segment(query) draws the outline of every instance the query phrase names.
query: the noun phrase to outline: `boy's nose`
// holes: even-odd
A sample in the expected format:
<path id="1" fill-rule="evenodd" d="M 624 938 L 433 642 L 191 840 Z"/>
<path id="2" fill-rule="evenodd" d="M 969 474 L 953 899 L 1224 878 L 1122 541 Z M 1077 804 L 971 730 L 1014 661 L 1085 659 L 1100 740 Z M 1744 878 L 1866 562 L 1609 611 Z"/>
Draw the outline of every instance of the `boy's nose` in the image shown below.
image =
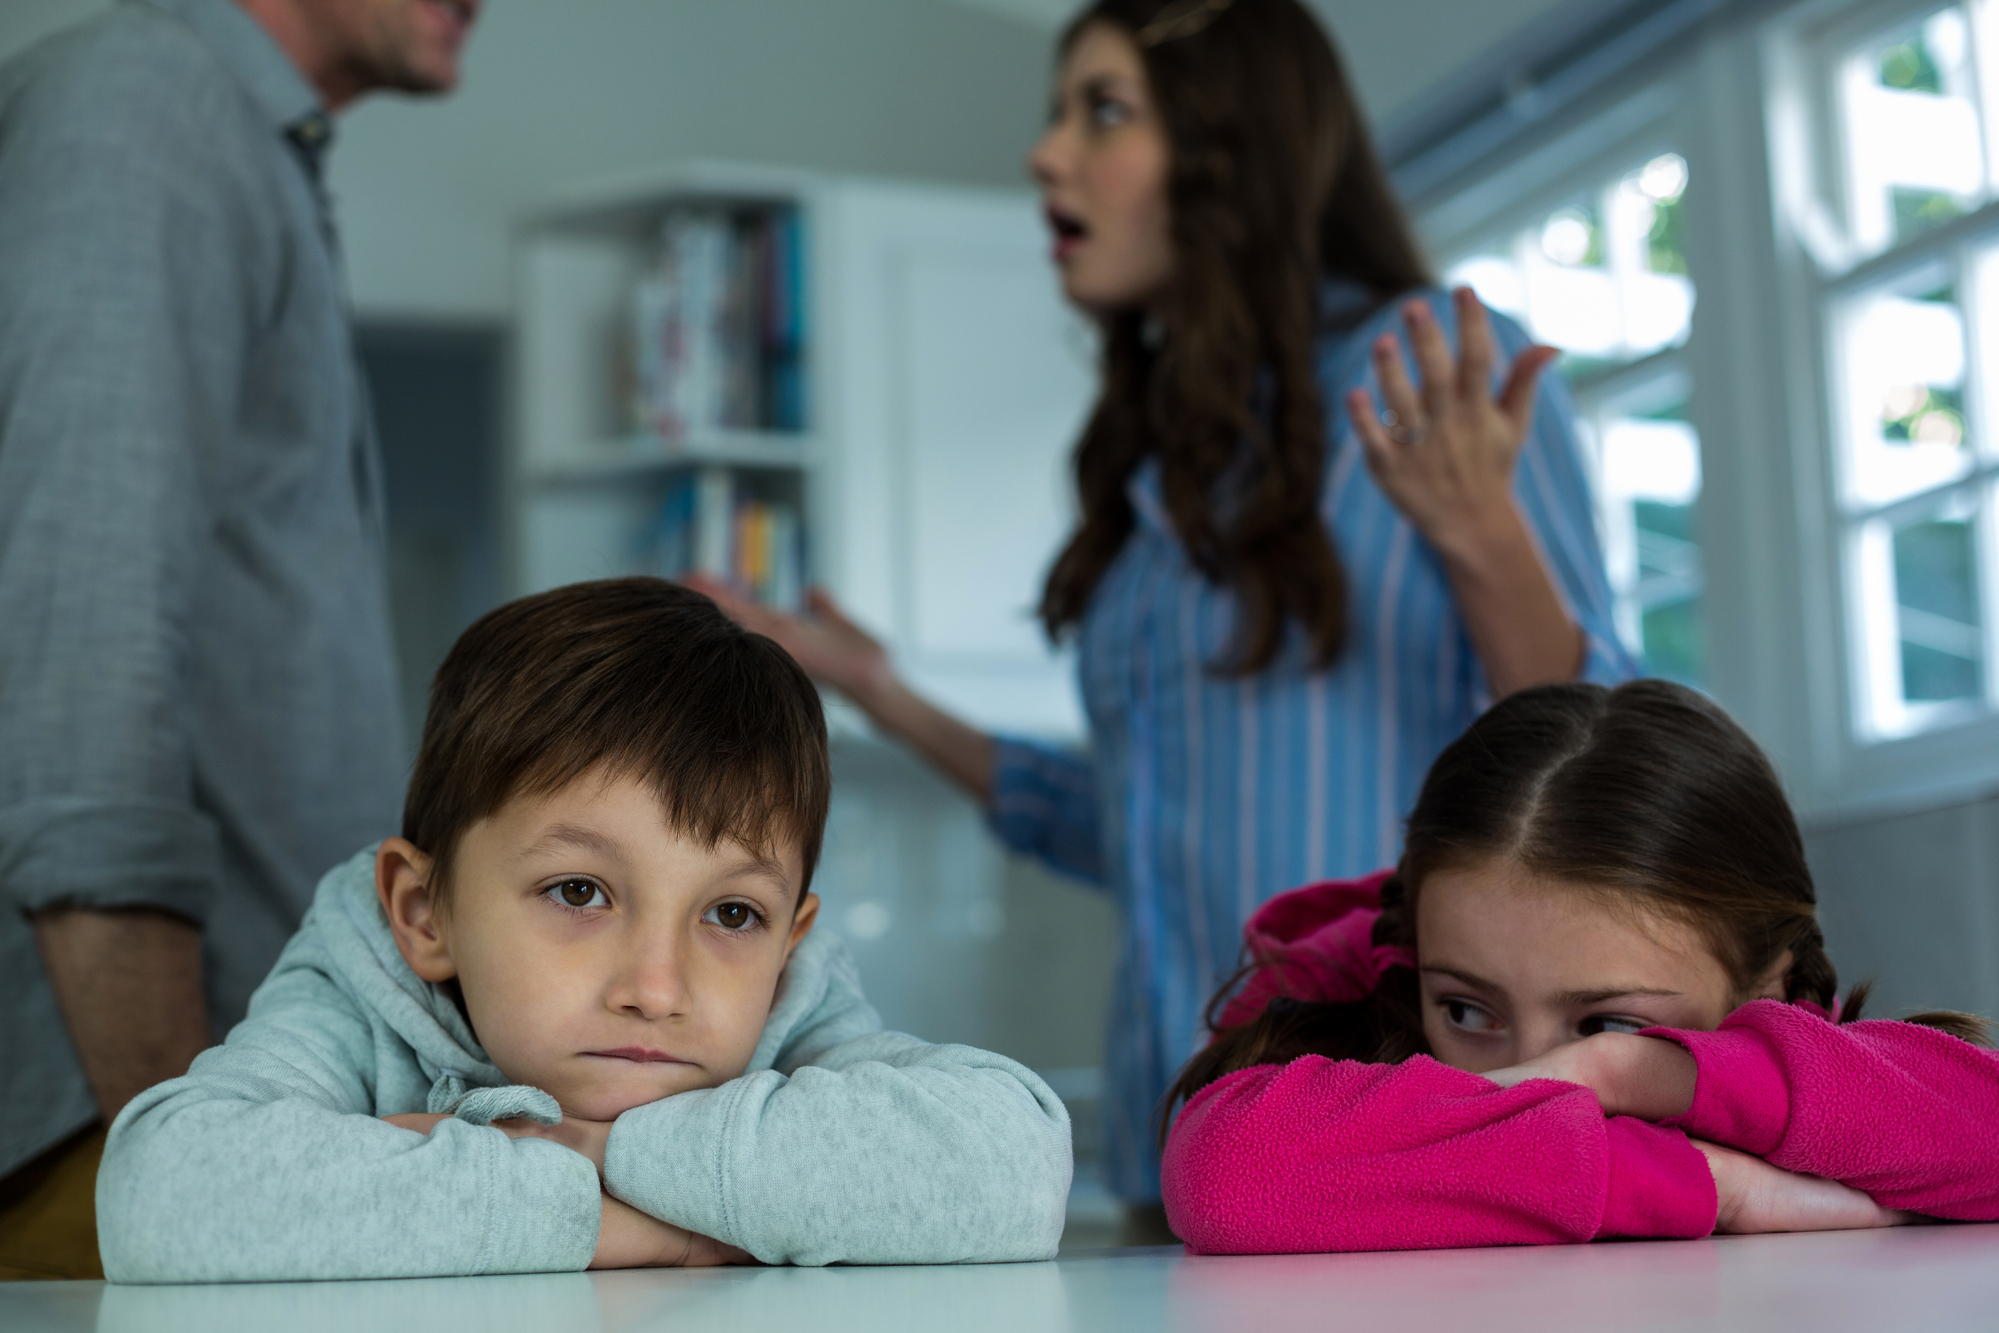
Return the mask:
<path id="1" fill-rule="evenodd" d="M 685 1010 L 687 1000 L 684 970 L 678 949 L 670 943 L 657 940 L 638 940 L 630 949 L 610 998 L 615 1008 L 638 1017 L 660 1019 Z"/>

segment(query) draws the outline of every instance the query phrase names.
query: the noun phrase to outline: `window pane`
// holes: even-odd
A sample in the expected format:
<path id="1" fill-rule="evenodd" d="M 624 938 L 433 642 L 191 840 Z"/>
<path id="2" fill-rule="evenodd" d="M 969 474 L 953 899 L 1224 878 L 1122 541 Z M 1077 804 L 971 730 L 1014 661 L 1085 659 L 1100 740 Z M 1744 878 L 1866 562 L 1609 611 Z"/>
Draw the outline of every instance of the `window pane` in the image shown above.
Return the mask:
<path id="1" fill-rule="evenodd" d="M 1598 416 L 1598 498 L 1605 548 L 1620 633 L 1649 674 L 1698 685 L 1704 675 L 1705 643 L 1701 617 L 1702 574 L 1695 515 L 1701 480 L 1698 438 L 1685 416 L 1684 386 L 1666 381 L 1647 396 L 1634 395 Z"/>
<path id="2" fill-rule="evenodd" d="M 1980 692 L 1982 658 L 1972 525 L 1969 516 L 1921 521 L 1894 532 L 1893 544 L 1897 598 L 1897 626 L 1905 700 L 1913 702 L 1975 698 Z"/>
<path id="3" fill-rule="evenodd" d="M 1891 290 L 1868 293 L 1852 302 L 1844 313 L 1843 390 L 1847 407 L 1844 433 L 1848 441 L 1845 487 L 1850 502 L 1864 506 L 1884 504 L 1960 478 L 1974 462 L 1967 435 L 1963 390 L 1966 362 L 1964 318 L 1953 285 L 1934 286 L 1934 275 L 1906 294 Z"/>
<path id="4" fill-rule="evenodd" d="M 1874 731 L 1886 735 L 1904 734 L 1926 725 L 1939 709 L 1978 703 L 1984 694 L 1984 652 L 1977 563 L 1976 504 L 1970 493 L 1960 492 L 1929 512 L 1898 523 L 1875 520 L 1862 524 L 1857 562 L 1863 627 L 1865 688 Z"/>
<path id="5" fill-rule="evenodd" d="M 1695 296 L 1683 249 L 1683 201 L 1688 182 L 1687 164 L 1675 153 L 1654 156 L 1517 231 L 1471 253 L 1449 268 L 1447 282 L 1472 286 L 1489 306 L 1520 319 L 1535 338 L 1565 350 L 1563 368 L 1571 377 L 1633 360 L 1686 340 Z"/>
<path id="6" fill-rule="evenodd" d="M 1971 47 L 1971 30 L 1964 8 L 1954 5 L 1871 44 L 1847 61 L 1841 81 L 1852 226 L 1857 240 L 1868 249 L 1880 249 L 1978 206 L 1986 185 Z"/>

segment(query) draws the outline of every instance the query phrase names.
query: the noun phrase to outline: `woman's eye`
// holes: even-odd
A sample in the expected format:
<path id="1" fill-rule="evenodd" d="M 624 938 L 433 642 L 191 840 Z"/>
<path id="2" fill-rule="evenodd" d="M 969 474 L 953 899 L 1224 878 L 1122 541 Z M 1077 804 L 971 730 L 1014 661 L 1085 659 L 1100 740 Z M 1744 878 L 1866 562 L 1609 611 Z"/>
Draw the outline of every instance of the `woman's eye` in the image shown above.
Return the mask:
<path id="1" fill-rule="evenodd" d="M 741 932 L 749 930 L 762 923 L 763 917 L 757 909 L 744 902 L 726 902 L 710 909 L 703 919 L 728 931 Z"/>
<path id="2" fill-rule="evenodd" d="M 1501 1025 L 1493 1015 L 1477 1006 L 1460 1000 L 1447 1000 L 1443 1004 L 1448 1021 L 1455 1027 L 1472 1032 L 1487 1032 L 1497 1030 Z"/>
<path id="3" fill-rule="evenodd" d="M 578 909 L 609 905 L 600 885 L 586 879 L 569 879 L 551 886 L 545 893 L 563 906 Z"/>
<path id="4" fill-rule="evenodd" d="M 1591 1015 L 1578 1025 L 1579 1032 L 1584 1036 L 1596 1035 L 1602 1033 L 1618 1033 L 1635 1034 L 1652 1025 L 1642 1020 L 1610 1015 Z"/>
<path id="5" fill-rule="evenodd" d="M 1124 103 L 1111 99 L 1097 99 L 1090 103 L 1089 109 L 1091 122 L 1099 128 L 1112 128 L 1123 124 L 1131 119 L 1131 109 Z"/>

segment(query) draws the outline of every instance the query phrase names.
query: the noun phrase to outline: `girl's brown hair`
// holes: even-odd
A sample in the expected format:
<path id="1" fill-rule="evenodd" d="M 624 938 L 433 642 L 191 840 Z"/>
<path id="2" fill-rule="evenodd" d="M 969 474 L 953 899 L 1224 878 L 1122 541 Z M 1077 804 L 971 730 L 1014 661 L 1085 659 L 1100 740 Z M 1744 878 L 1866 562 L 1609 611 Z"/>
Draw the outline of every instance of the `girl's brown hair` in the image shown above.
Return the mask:
<path id="1" fill-rule="evenodd" d="M 1327 431 L 1314 360 L 1325 327 L 1321 287 L 1330 275 L 1356 282 L 1368 299 L 1343 313 L 1353 323 L 1395 295 L 1428 284 L 1430 272 L 1373 150 L 1339 58 L 1324 31 L 1297 0 L 1236 0 L 1203 25 L 1170 22 L 1186 0 L 1098 0 L 1069 25 L 1062 51 L 1091 25 L 1112 25 L 1137 42 L 1170 145 L 1169 205 L 1175 263 L 1168 288 L 1153 312 L 1164 337 L 1146 337 L 1147 311 L 1121 310 L 1102 315 L 1103 387 L 1073 461 L 1082 519 L 1046 581 L 1039 614 L 1052 637 L 1079 623 L 1095 588 L 1135 527 L 1125 483 L 1148 455 L 1160 460 L 1165 505 L 1195 567 L 1233 590 L 1240 612 L 1226 666 L 1242 674 L 1264 669 L 1279 652 L 1289 619 L 1302 626 L 1315 664 L 1328 665 L 1343 647 L 1347 613 L 1346 575 L 1319 514 Z"/>
<path id="2" fill-rule="evenodd" d="M 1744 999 L 1788 950 L 1785 997 L 1834 1008 L 1838 981 L 1815 916 L 1815 892 L 1797 825 L 1775 772 L 1754 741 L 1717 706 L 1697 692 L 1665 681 L 1642 680 L 1611 689 L 1589 684 L 1550 685 L 1514 694 L 1490 710 L 1440 755 L 1427 775 L 1409 823 L 1398 872 L 1385 883 L 1373 942 L 1415 949 L 1415 899 L 1430 874 L 1501 860 L 1619 904 L 1676 917 L 1698 930 Z M 1395 966 L 1366 998 L 1346 1004 L 1279 997 L 1257 1019 L 1224 1031 L 1189 1063 L 1168 1095 L 1165 1110 L 1231 1071 L 1303 1055 L 1391 1062 L 1425 1050 L 1415 972 Z M 1966 1014 L 1932 1013 L 1910 1018 L 1982 1043 L 1985 1023 Z M 1850 992 L 1838 1016 L 1842 1023 L 1859 1018 L 1866 987 Z M 1211 1028 L 1235 986 L 1232 981 L 1209 1007 Z"/>

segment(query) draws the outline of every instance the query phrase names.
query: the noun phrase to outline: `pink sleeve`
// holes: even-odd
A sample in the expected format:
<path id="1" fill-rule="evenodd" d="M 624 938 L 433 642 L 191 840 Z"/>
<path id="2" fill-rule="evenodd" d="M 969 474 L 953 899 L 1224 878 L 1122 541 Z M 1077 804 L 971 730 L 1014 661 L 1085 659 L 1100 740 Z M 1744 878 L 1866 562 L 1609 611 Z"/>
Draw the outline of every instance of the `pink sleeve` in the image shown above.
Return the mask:
<path id="1" fill-rule="evenodd" d="M 1233 1073 L 1197 1093 L 1177 1118 L 1163 1158 L 1162 1185 L 1170 1223 L 1196 1253 L 1284 1253 L 1578 1242 L 1602 1236 L 1693 1237 L 1710 1233 L 1716 1214 L 1716 1190 L 1704 1156 L 1680 1133 L 1624 1117 L 1606 1120 L 1589 1089 L 1540 1079 L 1506 1089 L 1419 1055 L 1394 1066 L 1304 1056 L 1285 1066 L 1262 1066 Z"/>
<path id="2" fill-rule="evenodd" d="M 1956 1220 L 1999 1220 L 1999 1055 L 1932 1028 L 1896 1021 L 1864 1021 L 1837 1026 L 1804 1007 L 1764 999 L 1739 1009 L 1712 1033 L 1657 1029 L 1648 1032 L 1677 1042 L 1694 1054 L 1698 1070 L 1694 1103 L 1686 1114 L 1665 1122 L 1693 1136 L 1754 1153 L 1785 1169 L 1838 1180 L 1865 1192 L 1883 1205 Z"/>

